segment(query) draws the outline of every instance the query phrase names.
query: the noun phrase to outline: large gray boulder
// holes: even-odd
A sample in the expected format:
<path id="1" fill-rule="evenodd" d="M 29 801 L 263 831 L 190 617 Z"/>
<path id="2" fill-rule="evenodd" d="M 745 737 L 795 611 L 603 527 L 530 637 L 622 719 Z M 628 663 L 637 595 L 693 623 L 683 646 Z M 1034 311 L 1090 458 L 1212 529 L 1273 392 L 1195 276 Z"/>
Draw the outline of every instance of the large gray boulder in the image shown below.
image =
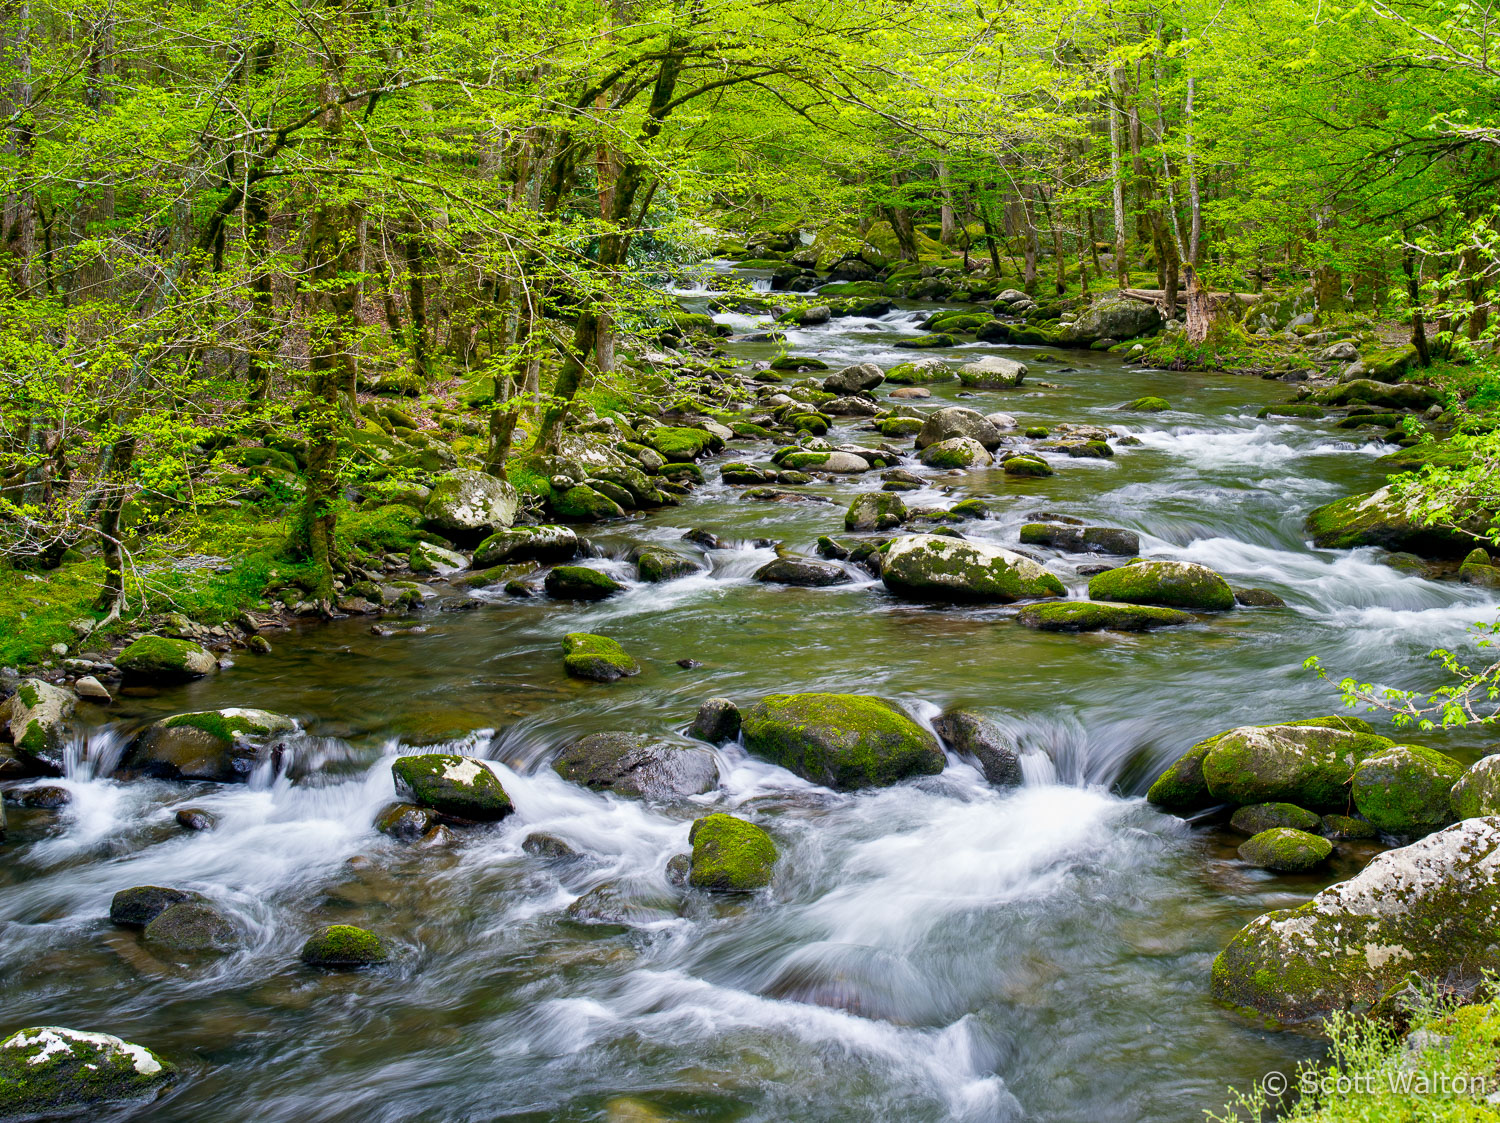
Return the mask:
<path id="1" fill-rule="evenodd" d="M 130 680 L 153 683 L 174 683 L 200 678 L 217 670 L 217 662 L 213 654 L 194 641 L 176 638 L 148 635 L 135 640 L 115 657 L 115 666 Z"/>
<path id="2" fill-rule="evenodd" d="M 977 411 L 963 407 L 948 407 L 936 411 L 927 417 L 914 442 L 918 449 L 955 437 L 968 437 L 978 442 L 990 451 L 1002 444 L 1002 437 L 999 431 Z"/>
<path id="3" fill-rule="evenodd" d="M 1479 760 L 1464 773 L 1452 787 L 1449 795 L 1451 808 L 1456 818 L 1463 819 L 1481 816 L 1500 815 L 1500 755 L 1490 755 Z"/>
<path id="4" fill-rule="evenodd" d="M 554 762 L 553 768 L 565 779 L 593 789 L 610 791 L 620 795 L 662 800 L 698 795 L 713 790 L 720 780 L 714 754 L 701 746 L 651 734 L 602 732 L 585 736 L 564 748 Z"/>
<path id="5" fill-rule="evenodd" d="M 887 590 L 904 598 L 933 601 L 982 601 L 1005 603 L 1028 599 L 1065 596 L 1067 591 L 1061 580 L 1037 562 L 1000 547 L 965 541 L 941 535 L 912 535 L 895 540 L 885 552 L 881 575 Z"/>
<path id="6" fill-rule="evenodd" d="M 69 720 L 73 715 L 77 702 L 76 696 L 70 691 L 35 678 L 28 678 L 20 682 L 14 695 L 6 703 L 9 713 L 9 733 L 17 755 L 38 770 L 60 774 L 63 770 L 65 749 L 69 736 Z"/>
<path id="7" fill-rule="evenodd" d="M 482 472 L 470 470 L 456 470 L 441 477 L 434 485 L 424 510 L 425 524 L 436 532 L 460 542 L 475 542 L 513 524 L 519 503 L 515 489 L 506 481 Z"/>
<path id="8" fill-rule="evenodd" d="M 981 389 L 1006 389 L 1021 386 L 1028 372 L 1027 365 L 1018 361 L 996 356 L 988 356 L 962 366 L 959 371 L 959 379 L 964 386 Z"/>
<path id="9" fill-rule="evenodd" d="M 158 778 L 183 781 L 246 782 L 258 766 L 278 756 L 278 736 L 295 731 L 297 723 L 284 715 L 253 708 L 226 708 L 174 715 L 151 724 L 133 743 L 126 761 L 130 767 Z"/>
<path id="10" fill-rule="evenodd" d="M 486 568 L 514 561 L 529 560 L 544 562 L 557 562 L 570 560 L 578 554 L 579 542 L 576 532 L 569 527 L 557 525 L 508 527 L 488 536 L 475 550 L 473 564 L 475 568 Z"/>
<path id="11" fill-rule="evenodd" d="M 1211 988 L 1216 999 L 1291 1024 L 1325 1018 L 1334 1011 L 1366 1012 L 1414 975 L 1466 994 L 1481 985 L 1485 973 L 1500 970 L 1500 817 L 1470 818 L 1408 846 L 1379 855 L 1353 879 L 1331 886 L 1298 908 L 1272 911 L 1249 922 L 1214 961 Z"/>
<path id="12" fill-rule="evenodd" d="M 822 385 L 823 391 L 840 395 L 850 395 L 873 389 L 884 381 L 884 375 L 879 367 L 871 363 L 864 363 L 849 366 L 824 378 Z"/>
<path id="13" fill-rule="evenodd" d="M 1073 323 L 1062 327 L 1058 340 L 1065 345 L 1086 347 L 1099 340 L 1108 338 L 1122 341 L 1153 334 L 1161 330 L 1164 322 L 1161 313 L 1154 305 L 1111 294 L 1102 298 L 1083 311 Z"/>

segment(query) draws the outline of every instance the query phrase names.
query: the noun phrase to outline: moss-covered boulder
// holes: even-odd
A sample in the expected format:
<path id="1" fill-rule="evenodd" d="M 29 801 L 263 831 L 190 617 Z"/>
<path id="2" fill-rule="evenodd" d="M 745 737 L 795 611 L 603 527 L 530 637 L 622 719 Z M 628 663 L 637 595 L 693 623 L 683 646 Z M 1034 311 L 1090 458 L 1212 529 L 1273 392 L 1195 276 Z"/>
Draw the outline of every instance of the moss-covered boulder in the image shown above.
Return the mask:
<path id="1" fill-rule="evenodd" d="M 1251 865 L 1278 872 L 1295 873 L 1306 872 L 1317 867 L 1327 860 L 1333 851 L 1332 843 L 1323 837 L 1290 827 L 1274 827 L 1254 835 L 1238 848 L 1239 857 Z"/>
<path id="2" fill-rule="evenodd" d="M 946 760 L 938 741 L 891 702 L 874 696 L 820 693 L 770 695 L 752 704 L 742 715 L 742 737 L 748 749 L 815 783 L 842 790 L 891 785 L 910 776 L 935 774 L 942 771 Z"/>
<path id="3" fill-rule="evenodd" d="M 876 422 L 876 427 L 881 435 L 890 438 L 903 438 L 913 436 L 920 432 L 923 425 L 922 419 L 904 416 L 895 416 L 882 419 Z"/>
<path id="4" fill-rule="evenodd" d="M 844 523 L 847 532 L 865 532 L 889 530 L 899 526 L 908 519 L 908 511 L 904 503 L 898 495 L 886 492 L 860 494 L 854 498 L 845 514 Z"/>
<path id="5" fill-rule="evenodd" d="M 174 1069 L 149 1049 L 107 1034 L 80 1031 L 54 1026 L 39 1026 L 22 1029 L 0 1042 L 0 1118 L 19 1119 L 122 1100 L 145 1098 L 157 1092 L 173 1078 Z"/>
<path id="6" fill-rule="evenodd" d="M 944 469 L 958 469 L 988 466 L 992 461 L 991 455 L 979 442 L 967 437 L 953 437 L 927 445 L 922 451 L 920 459 L 925 466 Z"/>
<path id="7" fill-rule="evenodd" d="M 722 813 L 715 813 L 696 820 L 690 829 L 689 840 L 692 846 L 688 882 L 692 887 L 717 892 L 750 892 L 764 887 L 770 883 L 778 853 L 773 840 L 763 829 L 742 819 Z"/>
<path id="8" fill-rule="evenodd" d="M 962 407 L 953 406 L 940 409 L 928 415 L 915 440 L 916 448 L 923 449 L 931 445 L 957 437 L 965 437 L 975 441 L 988 450 L 998 447 L 1004 439 L 999 430 L 978 411 Z"/>
<path id="9" fill-rule="evenodd" d="M 303 945 L 300 958 L 306 965 L 326 969 L 355 969 L 386 963 L 390 957 L 385 941 L 373 933 L 353 925 L 337 924 L 327 927 L 310 937 Z"/>
<path id="10" fill-rule="evenodd" d="M 1231 817 L 1230 824 L 1233 829 L 1247 835 L 1253 836 L 1278 828 L 1288 828 L 1311 834 L 1322 833 L 1322 821 L 1319 815 L 1290 803 L 1275 802 L 1248 805 L 1238 808 Z"/>
<path id="11" fill-rule="evenodd" d="M 670 463 L 682 463 L 695 461 L 701 456 L 718 447 L 722 447 L 722 441 L 706 430 L 692 427 L 659 427 L 641 432 L 642 440 Z"/>
<path id="12" fill-rule="evenodd" d="M 700 566 L 692 559 L 661 546 L 646 546 L 637 551 L 634 558 L 639 579 L 648 583 L 661 583 L 686 577 L 698 572 Z"/>
<path id="13" fill-rule="evenodd" d="M 258 767 L 279 757 L 279 736 L 296 731 L 296 723 L 287 716 L 253 708 L 226 708 L 174 715 L 151 724 L 133 743 L 126 758 L 128 767 L 162 779 L 227 783 L 247 781 Z"/>
<path id="14" fill-rule="evenodd" d="M 1464 772 L 1463 766 L 1449 756 L 1424 746 L 1397 744 L 1360 760 L 1353 774 L 1352 790 L 1355 807 L 1364 818 L 1382 830 L 1397 835 L 1411 835 L 1429 832 L 1453 821 L 1450 792 Z"/>
<path id="15" fill-rule="evenodd" d="M 1386 383 L 1368 379 L 1357 379 L 1318 390 L 1311 396 L 1313 404 L 1329 406 L 1345 406 L 1359 404 L 1373 405 L 1399 409 L 1423 410 L 1438 402 L 1438 393 L 1434 388 L 1413 383 Z"/>
<path id="16" fill-rule="evenodd" d="M 1089 583 L 1088 592 L 1092 600 L 1158 605 L 1195 611 L 1224 611 L 1236 606 L 1233 591 L 1223 577 L 1206 567 L 1192 563 L 1175 561 L 1139 561 L 1095 576 Z"/>
<path id="17" fill-rule="evenodd" d="M 945 333 L 933 333 L 909 337 L 905 337 L 895 340 L 891 345 L 899 349 L 910 349 L 914 350 L 951 348 L 957 346 L 957 341 L 952 335 Z"/>
<path id="18" fill-rule="evenodd" d="M 1007 475 L 1025 478 L 1041 478 L 1053 476 L 1054 471 L 1048 463 L 1038 455 L 1022 454 L 1006 458 L 1002 464 L 1002 470 Z"/>
<path id="19" fill-rule="evenodd" d="M 484 539 L 476 549 L 473 556 L 474 568 L 492 567 L 506 563 L 524 561 L 556 562 L 569 560 L 577 555 L 579 547 L 578 535 L 569 527 L 554 525 L 508 527 Z"/>
<path id="20" fill-rule="evenodd" d="M 162 950 L 179 953 L 185 952 L 227 951 L 239 944 L 239 935 L 233 923 L 221 912 L 205 902 L 191 900 L 168 906 L 145 926 L 143 936 L 148 943 Z"/>
<path id="21" fill-rule="evenodd" d="M 1078 525 L 1048 522 L 1024 523 L 1018 531 L 1021 544 L 1044 546 L 1068 552 L 1087 552 L 1128 556 L 1138 556 L 1140 543 L 1138 534 L 1127 529 L 1110 527 L 1089 527 Z"/>
<path id="22" fill-rule="evenodd" d="M 1450 790 L 1450 807 L 1455 817 L 1461 819 L 1483 816 L 1500 815 L 1500 755 L 1492 755 L 1480 759 L 1463 774 Z"/>
<path id="23" fill-rule="evenodd" d="M 1218 733 L 1197 743 L 1164 770 L 1146 794 L 1148 802 L 1165 810 L 1188 814 L 1204 809 L 1219 801 L 1209 790 L 1203 767 L 1206 756 L 1220 741 L 1242 730 L 1236 729 Z M 1274 729 L 1299 728 L 1328 728 L 1368 735 L 1373 733 L 1373 727 L 1359 718 L 1330 716 L 1279 723 L 1261 728 Z M 1236 801 L 1243 804 L 1263 802 L 1251 799 Z"/>
<path id="24" fill-rule="evenodd" d="M 430 529 L 456 542 L 473 544 L 513 523 L 519 506 L 519 497 L 509 482 L 483 472 L 461 469 L 447 473 L 434 483 L 423 510 L 425 523 Z"/>
<path id="25" fill-rule="evenodd" d="M 1121 411 L 1132 412 L 1154 413 L 1169 411 L 1172 407 L 1165 399 L 1155 396 L 1144 396 L 1118 407 Z"/>
<path id="26" fill-rule="evenodd" d="M 65 762 L 65 749 L 70 736 L 69 723 L 77 704 L 77 698 L 71 691 L 36 678 L 27 678 L 18 683 L 16 692 L 8 702 L 8 729 L 15 752 L 30 771 L 62 774 Z"/>
<path id="27" fill-rule="evenodd" d="M 882 579 L 887 589 L 899 597 L 932 601 L 982 601 L 1006 603 L 1027 599 L 1065 596 L 1067 591 L 1060 579 L 1038 563 L 1003 548 L 936 535 L 912 535 L 895 540 L 886 551 L 882 567 Z"/>
<path id="28" fill-rule="evenodd" d="M 1022 385 L 1028 372 L 1027 366 L 1021 362 L 996 356 L 987 356 L 962 366 L 958 373 L 959 380 L 966 387 L 981 389 L 1011 389 Z"/>
<path id="29" fill-rule="evenodd" d="M 713 753 L 699 744 L 651 734 L 601 732 L 585 736 L 563 748 L 552 765 L 555 771 L 570 782 L 623 796 L 662 800 L 682 798 L 707 793 L 719 784 L 718 768 Z"/>
<path id="30" fill-rule="evenodd" d="M 115 665 L 127 679 L 145 682 L 174 683 L 200 678 L 217 670 L 217 662 L 213 655 L 196 642 L 180 639 L 156 636 L 144 636 L 128 645 L 115 659 Z"/>
<path id="31" fill-rule="evenodd" d="M 1426 524 L 1415 501 L 1397 496 L 1390 486 L 1373 492 L 1356 495 L 1316 508 L 1307 517 L 1306 526 L 1316 547 L 1338 549 L 1372 546 L 1434 558 L 1464 558 L 1473 548 L 1474 534 L 1484 534 L 1494 520 L 1495 510 L 1464 508 L 1460 528 Z"/>
<path id="32" fill-rule="evenodd" d="M 1203 758 L 1203 775 L 1209 794 L 1219 801 L 1238 805 L 1286 801 L 1319 812 L 1343 811 L 1349 806 L 1352 775 L 1362 760 L 1392 747 L 1392 742 L 1378 735 L 1322 726 L 1286 725 L 1239 728 L 1219 737 Z"/>
<path id="33" fill-rule="evenodd" d="M 584 600 L 600 600 L 624 591 L 626 587 L 599 569 L 581 566 L 557 566 L 548 573 L 543 584 L 547 594 L 555 599 Z"/>
<path id="34" fill-rule="evenodd" d="M 429 807 L 447 817 L 468 821 L 497 821 L 511 814 L 513 806 L 498 778 L 483 761 L 454 754 L 431 753 L 402 756 L 392 763 L 392 772 L 397 791 L 419 805 Z"/>
<path id="35" fill-rule="evenodd" d="M 1500 817 L 1470 818 L 1400 849 L 1380 854 L 1354 878 L 1327 888 L 1301 907 L 1270 912 L 1253 920 L 1235 936 L 1213 964 L 1211 985 L 1215 999 L 1291 1024 L 1322 1019 L 1336 1010 L 1364 1012 L 1412 975 L 1462 991 L 1479 983 L 1486 972 L 1500 971 L 1500 875 Z"/>
<path id="36" fill-rule="evenodd" d="M 1488 552 L 1482 548 L 1477 548 L 1465 557 L 1459 568 L 1459 579 L 1462 583 L 1493 589 L 1500 589 L 1500 567 L 1495 566 Z"/>
<path id="37" fill-rule="evenodd" d="M 901 363 L 887 371 L 885 375 L 886 382 L 898 385 L 923 385 L 954 380 L 955 376 L 953 369 L 946 363 L 936 358 Z"/>
<path id="38" fill-rule="evenodd" d="M 144 885 L 120 890 L 112 897 L 109 916 L 112 922 L 121 926 L 143 928 L 168 908 L 174 905 L 197 900 L 197 895 L 191 892 L 168 887 Z"/>
<path id="39" fill-rule="evenodd" d="M 584 633 L 569 633 L 562 641 L 565 671 L 569 676 L 592 681 L 609 682 L 639 674 L 642 666 L 616 641 L 603 636 Z"/>
<path id="40" fill-rule="evenodd" d="M 1089 601 L 1066 601 L 1050 604 L 1030 605 L 1020 611 L 1019 618 L 1022 624 L 1035 630 L 1058 632 L 1088 632 L 1105 630 L 1131 632 L 1141 632 L 1163 627 L 1178 626 L 1195 622 L 1193 616 L 1180 610 L 1158 606 Z"/>
<path id="41" fill-rule="evenodd" d="M 565 490 L 554 490 L 550 495 L 549 506 L 556 517 L 582 522 L 594 522 L 623 517 L 625 512 L 622 506 L 613 499 L 588 484 L 579 484 Z"/>

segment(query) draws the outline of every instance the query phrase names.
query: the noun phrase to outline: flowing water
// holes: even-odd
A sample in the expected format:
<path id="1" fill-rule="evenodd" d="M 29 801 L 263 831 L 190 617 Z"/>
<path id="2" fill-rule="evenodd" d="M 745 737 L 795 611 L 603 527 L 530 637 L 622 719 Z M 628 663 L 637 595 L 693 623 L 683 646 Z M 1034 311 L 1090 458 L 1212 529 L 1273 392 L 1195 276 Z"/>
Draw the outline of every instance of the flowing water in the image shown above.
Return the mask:
<path id="1" fill-rule="evenodd" d="M 1288 387 L 1243 377 L 1137 371 L 1106 354 L 976 346 L 952 354 L 1004 353 L 1030 361 L 1037 386 L 964 400 L 1032 423 L 1097 422 L 1142 438 L 1109 461 L 1066 460 L 1052 479 L 1018 481 L 993 470 L 936 479 L 908 503 L 991 499 L 997 516 L 963 533 L 1013 545 L 1018 524 L 1043 509 L 1140 532 L 1148 556 L 1193 560 L 1285 597 L 1287 609 L 1240 610 L 1192 627 L 1145 635 L 1049 635 L 1022 629 L 1007 608 L 930 608 L 897 602 L 869 579 L 827 590 L 763 586 L 750 579 L 776 541 L 805 554 L 873 477 L 805 488 L 837 503 L 759 503 L 712 482 L 681 505 L 599 530 L 595 563 L 628 580 L 627 594 L 588 606 L 446 590 L 392 637 L 356 619 L 272 636 L 276 652 L 186 687 L 121 699 L 78 751 L 61 812 L 13 810 L 0 866 L 0 986 L 7 1028 L 43 1022 L 118 1033 L 178 1061 L 185 1075 L 162 1100 L 90 1114 L 120 1120 L 394 1121 L 631 1119 L 643 1103 L 669 1117 L 708 1120 L 1192 1120 L 1266 1073 L 1318 1054 L 1317 1041 L 1247 1025 L 1208 1000 L 1211 957 L 1254 914 L 1296 903 L 1370 857 L 1348 846 L 1320 877 L 1272 877 L 1236 862 L 1233 837 L 1154 812 L 1140 796 L 1158 769 L 1199 738 L 1236 724 L 1329 713 L 1338 703 L 1300 664 L 1317 653 L 1337 672 L 1408 683 L 1421 656 L 1495 613 L 1494 594 L 1398 572 L 1369 552 L 1312 551 L 1300 528 L 1310 507 L 1381 481 L 1376 447 L 1314 422 L 1255 418 Z M 647 805 L 573 788 L 547 767 L 557 745 L 592 730 L 680 731 L 704 698 L 808 689 L 886 693 L 927 716 L 956 703 L 990 714 L 1024 747 L 1027 783 L 999 792 L 957 758 L 942 775 L 858 795 L 821 790 L 730 745 L 721 752 L 722 789 L 679 806 Z M 222 705 L 255 705 L 297 715 L 308 732 L 290 774 L 219 789 L 110 778 L 127 730 L 160 714 Z M 518 811 L 501 825 L 465 830 L 449 845 L 412 847 L 375 833 L 371 818 L 392 796 L 392 755 L 436 744 L 491 757 Z M 775 834 L 783 854 L 772 890 L 749 899 L 709 899 L 671 887 L 664 867 L 708 808 L 749 813 Z M 198 889 L 233 916 L 245 936 L 241 950 L 206 963 L 172 963 L 105 919 L 114 891 L 146 882 Z M 313 975 L 296 961 L 307 933 L 333 921 L 359 924 L 387 936 L 398 950 L 392 966 L 353 975 Z M 841 363 L 912 358 L 890 346 L 921 313 L 792 331 L 789 350 Z M 646 665 L 641 676 L 605 687 L 564 677 L 558 639 L 579 629 L 615 636 Z M 701 556 L 704 573 L 665 585 L 639 585 L 619 558 L 646 539 Z M 534 858 L 520 843 L 538 829 L 566 839 L 578 858 Z M 182 833 L 172 813 L 191 804 L 219 817 L 213 832 Z M 1148 392 L 1170 400 L 1173 412 L 1141 417 L 1113 408 Z M 708 552 L 679 540 L 689 527 L 709 527 L 732 545 Z M 1076 556 L 1048 559 L 1077 595 Z M 772 355 L 769 345 L 732 345 L 746 361 Z M 1431 743 L 1472 756 L 1477 744 L 1447 737 Z M 959 399 L 951 384 L 934 388 L 934 405 Z M 830 439 L 870 440 L 852 424 Z M 736 441 L 731 458 L 767 456 Z"/>

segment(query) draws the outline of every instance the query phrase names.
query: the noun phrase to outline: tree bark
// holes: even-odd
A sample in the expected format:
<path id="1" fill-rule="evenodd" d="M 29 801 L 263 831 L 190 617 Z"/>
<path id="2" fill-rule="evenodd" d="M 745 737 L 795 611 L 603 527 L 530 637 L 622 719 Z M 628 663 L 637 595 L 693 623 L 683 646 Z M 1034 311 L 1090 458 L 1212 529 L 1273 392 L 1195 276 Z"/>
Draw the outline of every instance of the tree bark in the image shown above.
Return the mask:
<path id="1" fill-rule="evenodd" d="M 1120 290 L 1129 287 L 1129 275 L 1125 224 L 1126 220 L 1124 196 L 1123 153 L 1124 138 L 1121 105 L 1124 98 L 1124 82 L 1121 67 L 1110 67 L 1111 97 L 1109 111 L 1110 148 L 1114 237 L 1114 261 L 1117 283 Z"/>

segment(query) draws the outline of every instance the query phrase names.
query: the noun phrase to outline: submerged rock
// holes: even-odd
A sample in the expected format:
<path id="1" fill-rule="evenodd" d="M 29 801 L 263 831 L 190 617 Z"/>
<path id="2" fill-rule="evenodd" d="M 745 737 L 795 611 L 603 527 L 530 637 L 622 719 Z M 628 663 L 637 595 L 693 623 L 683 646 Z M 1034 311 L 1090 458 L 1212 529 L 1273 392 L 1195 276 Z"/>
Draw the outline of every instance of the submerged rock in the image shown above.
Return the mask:
<path id="1" fill-rule="evenodd" d="M 963 710 L 948 710 L 933 723 L 938 735 L 958 753 L 977 760 L 985 777 L 991 784 L 1008 787 L 1020 785 L 1024 779 L 1017 746 L 993 722 L 979 714 Z"/>
<path id="2" fill-rule="evenodd" d="M 1463 766 L 1452 758 L 1424 746 L 1397 744 L 1362 759 L 1354 771 L 1352 786 L 1354 804 L 1362 816 L 1381 830 L 1398 835 L 1426 833 L 1452 822 L 1454 817 L 1449 794 L 1464 772 Z"/>
<path id="3" fill-rule="evenodd" d="M 1326 861 L 1332 852 L 1332 843 L 1326 839 L 1302 830 L 1286 827 L 1275 827 L 1256 834 L 1238 848 L 1239 857 L 1252 865 L 1278 872 L 1296 873 L 1311 870 Z"/>
<path id="4" fill-rule="evenodd" d="M 9 733 L 17 755 L 29 765 L 29 769 L 61 774 L 65 763 L 64 754 L 69 735 L 69 721 L 75 710 L 78 699 L 69 691 L 36 678 L 27 678 L 19 683 L 15 694 L 9 700 Z"/>
<path id="5" fill-rule="evenodd" d="M 813 782 L 842 790 L 888 785 L 910 776 L 941 773 L 946 761 L 938 741 L 891 702 L 874 696 L 818 693 L 769 695 L 750 706 L 742 716 L 742 735 L 746 748 Z"/>
<path id="6" fill-rule="evenodd" d="M 203 677 L 217 670 L 217 662 L 213 655 L 196 642 L 159 636 L 145 636 L 128 645 L 115 659 L 115 666 L 128 679 L 149 682 L 179 682 Z"/>
<path id="7" fill-rule="evenodd" d="M 734 702 L 725 698 L 710 698 L 701 705 L 688 731 L 688 736 L 713 744 L 720 744 L 733 741 L 739 736 L 741 725 L 741 714 Z"/>
<path id="8" fill-rule="evenodd" d="M 597 790 L 607 790 L 619 795 L 664 800 L 697 795 L 713 790 L 720 780 L 714 754 L 700 745 L 693 745 L 650 734 L 601 732 L 588 735 L 565 747 L 554 762 L 554 770 L 566 780 Z"/>
<path id="9" fill-rule="evenodd" d="M 641 672 L 641 666 L 619 643 L 606 637 L 585 633 L 570 633 L 562 640 L 565 672 L 572 677 L 601 682 L 612 682 L 624 677 L 634 676 Z"/>
<path id="10" fill-rule="evenodd" d="M 110 921 L 123 926 L 143 928 L 169 907 L 178 904 L 198 900 L 198 895 L 191 892 L 167 887 L 144 885 L 118 891 L 112 898 L 110 909 Z"/>
<path id="11" fill-rule="evenodd" d="M 295 731 L 297 725 L 290 717 L 258 709 L 227 708 L 175 715 L 152 724 L 135 740 L 126 759 L 129 765 L 157 778 L 188 781 L 245 782 L 259 765 L 274 758 L 277 749 L 272 742 L 279 735 Z"/>
<path id="12" fill-rule="evenodd" d="M 840 566 L 829 562 L 797 557 L 781 557 L 773 560 L 755 572 L 754 579 L 761 582 L 802 587 L 824 587 L 848 584 L 854 580 L 849 573 Z"/>
<path id="13" fill-rule="evenodd" d="M 197 832 L 212 830 L 216 824 L 217 820 L 211 813 L 198 808 L 181 808 L 175 812 L 175 820 L 179 826 L 188 831 Z"/>
<path id="14" fill-rule="evenodd" d="M 696 820 L 690 829 L 689 840 L 692 846 L 688 882 L 692 887 L 719 892 L 750 892 L 770 884 L 778 852 L 773 840 L 763 829 L 742 819 L 721 813 L 715 813 Z"/>
<path id="15" fill-rule="evenodd" d="M 405 841 L 413 841 L 421 839 L 441 824 L 441 819 L 437 812 L 430 808 L 407 802 L 394 802 L 385 806 L 377 815 L 374 821 L 375 828 L 383 834 Z"/>
<path id="16" fill-rule="evenodd" d="M 223 951 L 233 948 L 239 941 L 235 927 L 218 909 L 200 901 L 187 901 L 169 905 L 144 927 L 144 938 L 150 943 L 174 952 Z"/>
<path id="17" fill-rule="evenodd" d="M 1061 580 L 1038 563 L 1001 547 L 962 541 L 938 535 L 912 535 L 895 540 L 885 553 L 881 576 L 888 590 L 900 596 L 924 600 L 1013 602 L 1022 599 L 1067 595 Z"/>
<path id="18" fill-rule="evenodd" d="M 1094 601 L 1064 601 L 1048 604 L 1028 605 L 1020 611 L 1019 618 L 1023 625 L 1037 630 L 1057 632 L 1086 632 L 1106 630 L 1132 632 L 1141 632 L 1162 627 L 1178 626 L 1194 623 L 1194 616 L 1178 609 L 1157 606 L 1128 604 Z"/>
<path id="19" fill-rule="evenodd" d="M 353 925 L 335 924 L 310 937 L 304 944 L 301 953 L 302 962 L 310 966 L 329 969 L 354 969 L 386 963 L 390 957 L 384 941 L 373 933 Z"/>
<path id="20" fill-rule="evenodd" d="M 144 1097 L 156 1092 L 172 1079 L 175 1070 L 150 1050 L 108 1034 L 79 1031 L 55 1026 L 41 1026 L 22 1029 L 0 1042 L 0 1117 L 11 1119 L 49 1113 L 58 1110 Z"/>
<path id="21" fill-rule="evenodd" d="M 1235 598 L 1230 586 L 1220 575 L 1203 566 L 1192 563 L 1171 561 L 1139 561 L 1098 575 L 1091 580 L 1088 589 L 1090 599 L 1140 604 L 1152 604 L 1199 611 L 1222 611 L 1235 607 Z"/>
<path id="22" fill-rule="evenodd" d="M 1278 595 L 1268 590 L 1257 588 L 1237 588 L 1233 590 L 1236 603 L 1246 607 L 1263 607 L 1282 608 L 1286 607 L 1285 601 Z"/>
<path id="23" fill-rule="evenodd" d="M 1373 1008 L 1390 990 L 1404 985 L 1411 974 L 1463 993 L 1480 985 L 1485 973 L 1500 969 L 1500 848 L 1500 818 L 1469 818 L 1408 846 L 1378 855 L 1354 878 L 1327 888 L 1301 907 L 1270 912 L 1250 922 L 1213 962 L 1212 989 L 1214 998 L 1291 1024 L 1322 1018 L 1336 1010 L 1361 1012 Z"/>
<path id="24" fill-rule="evenodd" d="M 513 812 L 511 800 L 498 779 L 483 761 L 454 754 L 433 753 L 403 756 L 392 763 L 392 772 L 398 792 L 408 795 L 413 802 L 432 809 L 447 817 L 475 821 L 498 821 Z"/>

